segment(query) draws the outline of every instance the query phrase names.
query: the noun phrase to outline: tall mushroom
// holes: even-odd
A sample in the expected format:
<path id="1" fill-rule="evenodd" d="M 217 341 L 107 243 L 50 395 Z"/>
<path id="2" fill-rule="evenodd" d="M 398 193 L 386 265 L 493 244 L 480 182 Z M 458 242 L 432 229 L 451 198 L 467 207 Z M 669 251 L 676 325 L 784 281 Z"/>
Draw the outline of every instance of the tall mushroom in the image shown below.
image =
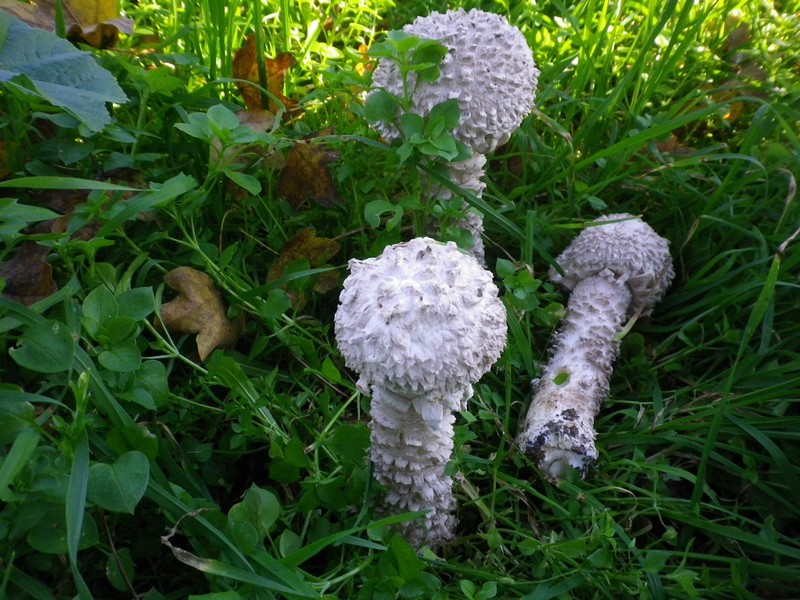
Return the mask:
<path id="1" fill-rule="evenodd" d="M 533 381 L 534 395 L 518 438 L 519 446 L 536 460 L 544 474 L 558 478 L 565 475 L 568 466 L 577 468 L 583 476 L 598 457 L 595 441 L 594 419 L 609 391 L 609 380 L 620 345 L 619 335 L 627 318 L 640 315 L 649 315 L 668 287 L 674 275 L 667 242 L 642 220 L 627 214 L 615 214 L 597 218 L 594 225 L 584 230 L 556 260 L 564 275 L 551 268 L 550 277 L 554 282 L 571 291 L 566 316 L 557 334 L 555 347 L 539 378 Z"/>
<path id="2" fill-rule="evenodd" d="M 476 383 L 499 357 L 506 342 L 506 314 L 490 273 L 452 243 L 442 244 L 429 238 L 419 238 L 386 248 L 379 257 L 363 260 L 351 260 L 335 319 L 335 338 L 347 365 L 359 373 L 358 389 L 371 397 L 371 455 L 376 479 L 387 489 L 384 501 L 389 513 L 428 510 L 423 519 L 401 524 L 401 532 L 413 545 L 437 545 L 453 537 L 455 500 L 452 490 L 452 479 L 444 471 L 453 449 L 454 410 L 464 410 Z"/>
<path id="3" fill-rule="evenodd" d="M 473 154 L 468 160 L 447 165 L 452 181 L 480 197 L 485 187 L 483 177 L 486 154 L 507 141 L 533 107 L 539 72 L 523 34 L 502 16 L 474 9 L 467 12 L 461 9 L 420 17 L 403 28 L 403 32 L 423 38 L 437 40 L 449 50 L 441 63 L 439 79 L 432 82 L 416 81 L 413 72 L 409 74 L 409 87 L 411 91 L 411 111 L 424 117 L 438 104 L 451 99 L 457 99 L 461 116 L 459 124 L 453 133 L 454 137 L 469 147 Z M 403 81 L 397 65 L 387 60 L 381 60 L 373 75 L 373 85 L 397 96 L 403 96 Z M 483 264 L 482 217 L 472 212 L 462 224 L 471 231 L 473 239 L 472 253 Z M 394 122 L 377 122 L 374 127 L 390 142 L 400 136 Z M 446 199 L 452 195 L 448 189 L 438 189 L 435 194 Z"/>

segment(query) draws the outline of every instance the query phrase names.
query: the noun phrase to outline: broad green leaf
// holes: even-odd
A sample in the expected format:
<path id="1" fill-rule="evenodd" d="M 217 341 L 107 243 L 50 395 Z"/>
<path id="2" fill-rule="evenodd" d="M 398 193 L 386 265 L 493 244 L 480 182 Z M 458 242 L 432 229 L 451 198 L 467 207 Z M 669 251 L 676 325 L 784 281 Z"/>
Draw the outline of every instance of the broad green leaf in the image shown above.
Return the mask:
<path id="1" fill-rule="evenodd" d="M 135 565 L 129 548 L 120 548 L 109 555 L 106 565 L 106 573 L 109 583 L 117 590 L 121 592 L 129 591 L 128 582 L 133 580 L 135 572 Z"/>
<path id="2" fill-rule="evenodd" d="M 99 286 L 87 294 L 82 306 L 82 312 L 83 316 L 82 323 L 90 335 L 97 336 L 107 322 L 118 316 L 118 306 L 117 301 L 112 292 L 104 286 Z"/>
<path id="3" fill-rule="evenodd" d="M 91 54 L 77 50 L 73 45 L 51 33 L 31 27 L 19 20 L 0 12 L 0 25 L 8 29 L 0 51 L 0 81 L 25 93 L 34 94 L 73 115 L 93 131 L 100 131 L 111 122 L 111 116 L 106 107 L 107 102 L 126 103 L 128 99 L 111 74 L 97 64 Z"/>
<path id="4" fill-rule="evenodd" d="M 236 114 L 221 104 L 216 104 L 208 109 L 207 114 L 209 124 L 213 127 L 221 131 L 232 131 L 241 124 Z"/>
<path id="5" fill-rule="evenodd" d="M 116 298 L 118 306 L 119 315 L 139 320 L 146 318 L 153 312 L 155 303 L 153 291 L 151 287 L 142 287 L 128 290 L 119 294 Z"/>
<path id="6" fill-rule="evenodd" d="M 380 121 L 388 122 L 392 122 L 396 115 L 399 106 L 396 98 L 385 90 L 378 89 L 373 91 L 368 95 L 364 105 L 364 114 L 366 119 L 372 123 Z"/>
<path id="7" fill-rule="evenodd" d="M 261 538 L 265 537 L 280 516 L 281 507 L 276 496 L 272 493 L 253 485 L 245 494 L 243 500 L 231 507 L 228 516 L 231 519 L 248 523 L 255 528 Z"/>
<path id="8" fill-rule="evenodd" d="M 134 384 L 135 388 L 143 389 L 148 392 L 157 406 L 163 406 L 167 401 L 169 397 L 169 385 L 166 368 L 162 362 L 153 360 L 148 360 L 143 362 L 135 374 Z"/>
<path id="9" fill-rule="evenodd" d="M 93 503 L 112 512 L 127 513 L 132 514 L 137 504 L 144 494 L 149 480 L 149 462 L 145 455 L 138 451 L 129 451 L 119 457 L 117 461 L 112 464 L 98 463 L 91 466 L 89 470 L 89 481 L 87 497 Z"/>
<path id="10" fill-rule="evenodd" d="M 148 428 L 143 425 L 132 425 L 128 426 L 115 428 L 110 431 L 106 439 L 110 449 L 120 455 L 130 450 L 136 450 L 142 452 L 149 460 L 154 460 L 158 453 L 158 439 Z"/>
<path id="11" fill-rule="evenodd" d="M 41 503 L 40 508 L 44 515 L 39 525 L 30 530 L 26 537 L 27 542 L 36 550 L 43 553 L 64 555 L 68 553 L 67 530 L 64 518 L 64 505 L 58 505 L 46 503 Z M 91 516 L 87 515 L 83 518 L 81 529 L 76 539 L 76 547 L 78 551 L 97 545 L 99 538 L 97 524 Z"/>
<path id="12" fill-rule="evenodd" d="M 434 106 L 430 111 L 427 118 L 432 122 L 438 119 L 442 119 L 444 131 L 450 131 L 457 127 L 460 119 L 460 111 L 459 104 L 457 99 L 449 99 Z"/>
<path id="13" fill-rule="evenodd" d="M 98 357 L 98 360 L 102 366 L 112 371 L 123 373 L 129 373 L 137 370 L 141 365 L 141 354 L 134 340 L 128 340 L 111 345 L 108 349 L 101 352 Z"/>
<path id="14" fill-rule="evenodd" d="M 225 169 L 224 172 L 227 177 L 237 185 L 248 191 L 252 195 L 257 195 L 261 192 L 262 188 L 261 184 L 258 179 L 250 175 L 229 169 Z"/>
<path id="15" fill-rule="evenodd" d="M 68 370 L 72 367 L 76 344 L 66 326 L 62 323 L 53 320 L 37 322 L 29 328 L 18 341 L 18 346 L 9 350 L 12 359 L 19 365 L 38 372 L 47 373 L 56 373 Z"/>

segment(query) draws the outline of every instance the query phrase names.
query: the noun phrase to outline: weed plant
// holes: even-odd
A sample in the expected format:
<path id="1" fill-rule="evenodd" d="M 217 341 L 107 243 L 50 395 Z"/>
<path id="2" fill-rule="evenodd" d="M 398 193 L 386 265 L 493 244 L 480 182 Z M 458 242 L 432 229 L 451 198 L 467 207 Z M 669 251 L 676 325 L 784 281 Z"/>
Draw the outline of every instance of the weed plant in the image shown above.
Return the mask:
<path id="1" fill-rule="evenodd" d="M 369 471 L 369 407 L 336 349 L 331 325 L 348 259 L 377 255 L 386 245 L 424 232 L 432 214 L 457 216 L 460 205 L 424 201 L 424 181 L 436 176 L 442 157 L 384 144 L 369 127 L 362 96 L 369 84 L 367 48 L 415 17 L 440 8 L 435 2 L 221 2 L 125 3 L 137 31 L 113 51 L 94 52 L 130 99 L 113 107 L 113 124 L 92 135 L 71 115 L 21 94 L 0 96 L 0 123 L 10 155 L 4 203 L 0 205 L 1 260 L 9 261 L 31 242 L 44 249 L 59 290 L 28 306 L 0 298 L 0 334 L 6 346 L 0 370 L 0 598 L 258 599 L 263 598 L 721 598 L 795 598 L 800 580 L 800 258 L 796 239 L 800 218 L 795 179 L 800 175 L 800 49 L 796 43 L 797 1 L 548 2 L 452 1 L 447 6 L 478 7 L 505 15 L 527 38 L 541 72 L 536 108 L 510 142 L 491 155 L 483 198 L 463 197 L 485 215 L 487 257 L 509 311 L 509 347 L 458 419 L 453 460 L 459 523 L 456 539 L 436 551 L 416 552 L 390 528 L 401 518 L 372 513 L 379 490 Z M 599 464 L 585 479 L 546 480 L 513 441 L 567 297 L 547 282 L 547 268 L 586 222 L 609 211 L 639 214 L 671 243 L 677 278 L 651 318 L 635 322 L 623 339 L 608 398 L 597 421 Z M 193 334 L 171 334 L 159 324 L 161 306 L 175 297 L 163 276 L 177 267 L 192 267 L 208 275 L 243 330 L 235 345 L 199 359 Z M 288 72 L 283 93 L 300 103 L 258 133 L 239 124 L 241 101 L 231 76 L 232 54 L 254 31 L 266 55 L 292 51 L 299 63 Z M 280 191 L 281 158 L 300 144 L 322 144 L 339 155 L 328 168 L 342 202 L 290 204 Z M 308 227 L 340 248 L 322 261 L 286 249 Z M 66 230 L 35 228 L 69 204 Z M 436 236 L 460 239 L 457 227 L 441 227 Z"/>

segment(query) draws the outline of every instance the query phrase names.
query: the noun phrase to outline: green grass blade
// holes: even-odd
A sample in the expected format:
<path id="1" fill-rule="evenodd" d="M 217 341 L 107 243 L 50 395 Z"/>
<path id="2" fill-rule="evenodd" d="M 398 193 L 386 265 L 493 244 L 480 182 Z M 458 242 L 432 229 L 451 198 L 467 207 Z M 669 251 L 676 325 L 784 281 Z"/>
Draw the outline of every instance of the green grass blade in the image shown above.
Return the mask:
<path id="1" fill-rule="evenodd" d="M 81 600 L 91 600 L 93 597 L 86 584 L 79 570 L 78 557 L 78 549 L 80 536 L 83 524 L 89 473 L 89 452 L 88 435 L 81 424 L 74 444 L 72 465 L 68 484 L 66 500 L 66 519 L 68 554 L 72 574 Z"/>

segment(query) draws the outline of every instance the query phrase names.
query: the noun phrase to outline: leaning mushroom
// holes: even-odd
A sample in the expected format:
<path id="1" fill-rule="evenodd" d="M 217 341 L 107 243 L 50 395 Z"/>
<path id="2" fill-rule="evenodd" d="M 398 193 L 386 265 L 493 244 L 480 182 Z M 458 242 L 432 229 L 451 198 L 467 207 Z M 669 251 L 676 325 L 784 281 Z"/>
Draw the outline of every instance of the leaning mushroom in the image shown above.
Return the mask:
<path id="1" fill-rule="evenodd" d="M 486 159 L 485 155 L 507 141 L 533 107 L 539 72 L 523 34 L 502 16 L 474 9 L 467 12 L 459 9 L 418 18 L 403 28 L 404 32 L 423 38 L 436 40 L 449 49 L 440 66 L 440 77 L 434 82 L 416 82 L 413 71 L 409 76 L 409 87 L 412 91 L 410 112 L 425 116 L 437 105 L 447 100 L 457 99 L 460 111 L 460 123 L 453 132 L 455 139 L 464 143 L 474 153 L 468 160 L 447 165 L 453 183 L 480 196 L 486 184 L 482 181 Z M 397 65 L 390 61 L 382 60 L 373 74 L 373 85 L 397 96 L 403 96 L 403 81 Z M 465 220 L 463 226 L 471 231 L 473 239 L 472 253 L 483 264 L 482 217 L 475 215 Z M 378 122 L 374 127 L 389 141 L 399 138 L 399 131 L 393 122 Z M 448 189 L 438 189 L 435 194 L 446 199 L 452 195 Z"/>
<path id="2" fill-rule="evenodd" d="M 577 468 L 583 476 L 598 457 L 595 441 L 594 419 L 609 391 L 609 380 L 620 345 L 619 335 L 627 318 L 649 314 L 668 288 L 674 274 L 667 241 L 640 219 L 627 214 L 616 214 L 597 218 L 594 225 L 584 230 L 556 260 L 564 275 L 551 268 L 550 277 L 554 282 L 571 291 L 566 316 L 556 336 L 556 345 L 539 378 L 533 381 L 534 396 L 518 438 L 519 446 L 535 459 L 543 473 L 556 478 L 564 477 L 568 466 Z"/>
<path id="3" fill-rule="evenodd" d="M 464 410 L 473 392 L 472 386 L 500 356 L 506 342 L 506 314 L 490 273 L 452 243 L 442 244 L 427 237 L 387 247 L 380 257 L 363 260 L 351 260 L 335 319 L 335 339 L 347 365 L 359 373 L 358 389 L 371 397 L 371 454 L 375 478 L 386 488 L 385 503 L 389 513 L 428 511 L 423 518 L 401 524 L 401 532 L 413 545 L 436 545 L 452 538 L 455 524 L 452 479 L 444 471 L 453 449 L 454 410 Z"/>

